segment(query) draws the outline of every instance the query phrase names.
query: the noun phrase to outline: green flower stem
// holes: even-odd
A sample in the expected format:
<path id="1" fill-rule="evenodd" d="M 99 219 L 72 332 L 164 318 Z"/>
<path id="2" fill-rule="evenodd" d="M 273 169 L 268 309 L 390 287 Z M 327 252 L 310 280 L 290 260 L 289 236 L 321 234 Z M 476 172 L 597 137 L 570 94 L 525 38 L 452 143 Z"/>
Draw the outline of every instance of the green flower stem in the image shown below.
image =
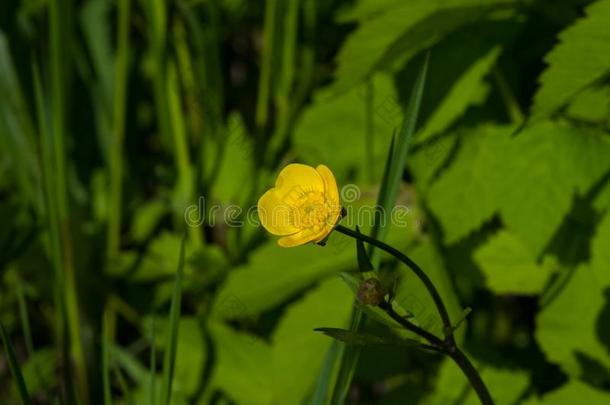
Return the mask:
<path id="1" fill-rule="evenodd" d="M 458 347 L 454 345 L 451 352 L 447 353 L 461 369 L 468 379 L 471 385 L 477 394 L 482 404 L 487 405 L 493 405 L 493 400 L 486 386 L 479 373 L 472 363 L 464 353 Z"/>
<path id="2" fill-rule="evenodd" d="M 493 405 L 493 400 L 479 373 L 465 354 L 458 347 L 453 336 L 453 327 L 450 322 L 447 310 L 439 294 L 432 282 L 420 267 L 403 253 L 388 245 L 375 239 L 352 230 L 341 225 L 337 225 L 335 229 L 343 234 L 370 244 L 390 254 L 408 266 L 420 279 L 432 297 L 443 321 L 446 337 L 442 339 L 409 321 L 394 310 L 390 301 L 384 300 L 379 305 L 390 317 L 406 329 L 427 340 L 436 351 L 446 354 L 457 364 L 468 379 L 483 405 Z"/>
<path id="3" fill-rule="evenodd" d="M 335 230 L 353 238 L 362 240 L 362 241 L 381 249 L 390 254 L 408 266 L 422 282 L 432 298 L 438 311 L 444 326 L 444 332 L 448 341 L 453 341 L 453 328 L 446 308 L 436 288 L 430 279 L 426 274 L 415 262 L 398 250 L 378 240 L 352 230 L 339 224 L 335 228 Z"/>
<path id="4" fill-rule="evenodd" d="M 389 316 L 406 329 L 424 338 L 434 345 L 434 347 L 445 347 L 445 342 L 441 339 L 426 330 L 419 327 L 397 313 L 392 307 L 391 303 L 387 301 L 382 301 L 378 306 L 386 312 Z"/>
<path id="5" fill-rule="evenodd" d="M 406 329 L 429 341 L 433 346 L 423 346 L 426 348 L 443 353 L 452 358 L 469 380 L 469 382 L 477 394 L 482 404 L 487 405 L 492 405 L 493 401 L 488 390 L 483 381 L 480 375 L 468 358 L 457 346 L 455 342 L 450 342 L 446 340 L 442 340 L 436 336 L 412 323 L 396 312 L 388 301 L 382 301 L 379 305 L 389 316 Z"/>

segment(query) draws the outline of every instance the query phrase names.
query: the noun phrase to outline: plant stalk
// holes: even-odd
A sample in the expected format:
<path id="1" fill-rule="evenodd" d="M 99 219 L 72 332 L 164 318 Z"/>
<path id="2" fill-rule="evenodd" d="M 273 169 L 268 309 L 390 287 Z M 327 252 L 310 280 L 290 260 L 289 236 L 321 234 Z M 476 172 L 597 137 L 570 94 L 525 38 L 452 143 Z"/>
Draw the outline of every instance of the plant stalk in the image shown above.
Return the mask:
<path id="1" fill-rule="evenodd" d="M 356 239 L 359 239 L 384 251 L 390 254 L 408 266 L 421 281 L 431 296 L 434 302 L 444 326 L 444 330 L 445 336 L 448 340 L 453 341 L 453 328 L 446 308 L 436 288 L 430 279 L 422 269 L 412 260 L 404 254 L 396 249 L 378 240 L 345 227 L 339 224 L 334 228 L 339 232 Z"/>
<path id="2" fill-rule="evenodd" d="M 400 251 L 380 241 L 338 224 L 335 229 L 343 234 L 370 244 L 390 254 L 408 266 L 421 280 L 433 299 L 444 324 L 445 337 L 442 339 L 409 321 L 394 310 L 390 301 L 384 300 L 379 305 L 390 317 L 406 329 L 427 340 L 436 350 L 449 356 L 460 368 L 477 394 L 483 405 L 493 405 L 493 401 L 489 392 L 479 373 L 469 359 L 456 344 L 453 334 L 453 327 L 451 323 L 445 306 L 433 283 L 418 265 Z"/>

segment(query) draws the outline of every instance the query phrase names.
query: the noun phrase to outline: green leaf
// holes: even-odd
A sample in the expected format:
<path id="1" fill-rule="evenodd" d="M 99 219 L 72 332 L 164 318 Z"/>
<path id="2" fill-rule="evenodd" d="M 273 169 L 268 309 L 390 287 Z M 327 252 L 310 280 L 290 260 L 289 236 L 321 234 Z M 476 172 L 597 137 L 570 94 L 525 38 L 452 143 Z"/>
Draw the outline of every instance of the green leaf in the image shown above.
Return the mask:
<path id="1" fill-rule="evenodd" d="M 465 405 L 478 405 L 480 402 L 476 394 L 469 384 L 459 367 L 452 360 L 447 359 L 441 364 L 434 391 L 426 399 L 425 403 L 431 405 L 442 405 L 452 403 L 459 403 Z M 478 365 L 476 367 L 480 370 L 481 376 L 489 390 L 496 405 L 507 405 L 519 403 L 522 395 L 528 389 L 529 379 L 527 373 L 518 370 L 495 368 L 486 365 L 482 366 Z"/>
<path id="2" fill-rule="evenodd" d="M 428 193 L 428 203 L 431 210 L 440 221 L 444 231 L 444 239 L 446 243 L 453 243 L 459 240 L 475 229 L 481 226 L 483 222 L 489 219 L 498 210 L 498 196 L 502 194 L 503 189 L 502 184 L 506 181 L 503 176 L 504 172 L 503 157 L 507 150 L 510 141 L 509 136 L 513 132 L 513 127 L 484 126 L 467 132 L 460 132 L 461 144 L 459 151 L 449 167 L 442 174 L 439 179 L 430 186 Z"/>
<path id="3" fill-rule="evenodd" d="M 327 352 L 331 346 L 332 341 L 314 332 L 315 328 L 321 325 L 346 326 L 352 305 L 353 297 L 348 288 L 336 277 L 332 277 L 321 284 L 298 301 L 287 308 L 272 336 L 271 358 L 273 377 L 273 388 L 275 403 L 298 404 L 303 403 L 311 393 Z"/>
<path id="4" fill-rule="evenodd" d="M 0 322 L 0 336 L 3 342 L 4 349 L 9 367 L 19 394 L 22 404 L 26 405 L 30 404 L 30 397 L 19 365 L 16 356 L 14 348 L 6 331 L 3 324 Z"/>
<path id="5" fill-rule="evenodd" d="M 610 394 L 606 391 L 602 391 L 588 385 L 577 380 L 570 380 L 567 384 L 554 391 L 544 394 L 540 402 L 533 402 L 532 405 L 538 403 L 562 405 L 569 405 L 578 403 L 587 404 L 599 404 L 608 403 L 610 400 Z M 531 403 L 527 402 L 528 405 Z"/>
<path id="6" fill-rule="evenodd" d="M 111 263 L 107 270 L 112 276 L 127 276 L 131 282 L 143 283 L 174 276 L 176 271 L 176 264 L 180 259 L 181 238 L 179 234 L 163 231 L 156 236 L 149 244 L 146 253 L 140 258 L 132 252 L 124 252 L 115 263 Z M 210 245 L 205 246 L 200 249 L 195 249 L 192 241 L 187 240 L 184 274 L 189 277 L 196 277 L 204 281 L 218 276 L 227 267 L 227 259 L 224 253 L 218 246 Z"/>
<path id="7" fill-rule="evenodd" d="M 511 146 L 495 157 L 505 160 L 504 174 L 497 185 L 491 185 L 496 191 L 497 202 L 500 207 L 503 221 L 512 230 L 528 245 L 533 253 L 537 255 L 548 243 L 570 209 L 575 195 L 583 196 L 610 168 L 610 143 L 608 137 L 601 134 L 550 123 L 544 123 L 528 128 L 511 141 Z"/>
<path id="8" fill-rule="evenodd" d="M 418 147 L 415 151 L 415 147 L 408 161 L 408 166 L 413 174 L 418 191 L 425 195 L 428 191 L 431 184 L 447 160 L 451 156 L 451 152 L 454 148 L 457 142 L 457 137 L 455 133 L 451 134 L 437 138 Z"/>
<path id="9" fill-rule="evenodd" d="M 590 5 L 586 10 L 586 16 L 559 34 L 560 43 L 545 57 L 548 67 L 539 78 L 540 87 L 535 96 L 530 121 L 532 123 L 548 117 L 559 109 L 584 89 L 604 77 L 610 70 L 610 32 L 607 28 L 610 23 L 610 0 L 601 0 Z"/>
<path id="10" fill-rule="evenodd" d="M 607 270 L 610 263 L 610 249 L 607 247 L 610 246 L 610 211 L 607 211 L 605 215 L 598 225 L 591 247 L 592 256 L 591 259 L 591 267 L 597 281 L 601 284 L 606 286 L 610 286 L 610 272 Z"/>
<path id="11" fill-rule="evenodd" d="M 419 144 L 444 133 L 471 108 L 476 107 L 482 108 L 492 90 L 491 72 L 494 68 L 504 46 L 509 46 L 522 27 L 519 23 L 512 19 L 508 20 L 481 21 L 458 30 L 437 44 L 431 52 L 428 75 L 430 79 L 426 85 L 426 93 L 423 99 L 420 114 L 421 127 L 415 135 L 414 142 Z M 419 67 L 415 60 L 411 60 L 395 74 L 402 95 L 407 94 L 410 88 L 408 79 L 415 76 Z"/>
<path id="12" fill-rule="evenodd" d="M 591 247 L 591 266 L 582 265 L 562 280 L 558 293 L 552 290 L 550 302 L 537 317 L 536 339 L 549 360 L 560 365 L 563 371 L 575 377 L 580 377 L 600 370 L 603 379 L 610 377 L 610 335 L 608 331 L 608 325 L 610 302 L 610 276 L 608 272 L 609 254 L 607 248 L 610 242 L 610 213 L 607 213 L 598 226 Z"/>
<path id="13" fill-rule="evenodd" d="M 398 60 L 404 63 L 422 50 L 434 45 L 446 35 L 460 27 L 484 18 L 493 10 L 510 8 L 519 2 L 507 0 L 494 0 L 483 3 L 475 0 L 434 0 L 424 1 L 396 2 L 391 6 L 376 9 L 373 13 L 359 11 L 356 15 L 362 16 L 358 29 L 347 38 L 337 58 L 338 66 L 333 90 L 338 93 L 349 90 L 379 69 L 392 65 Z"/>
<path id="14" fill-rule="evenodd" d="M 356 180 L 364 178 L 364 173 L 362 162 L 366 161 L 365 136 L 366 132 L 365 99 L 365 88 L 359 87 L 333 98 L 328 89 L 318 90 L 314 95 L 312 104 L 305 109 L 297 124 L 292 138 L 293 148 L 300 161 L 315 166 L 322 162 L 331 168 L 339 182 L 350 179 L 350 173 L 356 172 Z M 373 92 L 372 141 L 372 156 L 375 162 L 384 159 L 390 141 L 392 130 L 400 125 L 402 113 L 397 94 L 391 77 L 385 74 L 377 74 L 371 80 Z M 373 174 L 376 178 L 382 175 L 382 167 L 375 167 Z"/>
<path id="15" fill-rule="evenodd" d="M 540 293 L 546 284 L 554 269 L 549 265 L 544 266 L 538 264 L 534 255 L 521 240 L 509 231 L 501 230 L 489 238 L 487 242 L 475 251 L 474 259 L 485 275 L 487 287 L 497 294 L 515 294 L 534 295 Z"/>
<path id="16" fill-rule="evenodd" d="M 214 162 L 218 165 L 217 170 L 213 172 L 209 180 L 212 184 L 210 192 L 215 201 L 225 204 L 244 204 L 247 196 L 251 190 L 254 149 L 253 143 L 239 114 L 235 113 L 229 116 L 226 128 L 222 138 L 224 144 L 208 148 L 204 158 L 207 164 Z M 205 202 L 209 204 L 210 200 Z"/>
<path id="17" fill-rule="evenodd" d="M 168 209 L 166 203 L 159 199 L 154 199 L 142 203 L 134 214 L 130 229 L 130 234 L 134 240 L 141 243 L 145 241 L 153 235 L 153 233 L 158 226 L 164 215 L 167 215 Z"/>
<path id="18" fill-rule="evenodd" d="M 349 345 L 364 346 L 395 346 L 418 347 L 422 345 L 417 341 L 408 339 L 402 339 L 394 337 L 373 335 L 368 333 L 357 332 L 349 330 L 337 328 L 320 327 L 320 328 L 313 329 L 337 340 L 345 343 Z"/>
<path id="19" fill-rule="evenodd" d="M 570 209 L 575 194 L 584 195 L 610 167 L 610 143 L 607 138 L 599 134 L 547 122 L 527 128 L 516 137 L 510 137 L 513 127 L 482 127 L 462 135 L 462 144 L 454 160 L 430 188 L 428 194 L 428 205 L 443 225 L 445 243 L 455 243 L 499 212 L 507 228 L 520 238 L 536 257 L 548 243 Z"/>
<path id="20" fill-rule="evenodd" d="M 599 125 L 605 126 L 610 115 L 610 86 L 593 86 L 584 90 L 577 95 L 569 105 L 566 110 L 566 115 L 577 120 L 589 122 Z"/>
<path id="21" fill-rule="evenodd" d="M 249 263 L 232 270 L 217 294 L 212 309 L 212 316 L 228 319 L 241 319 L 251 317 L 280 304 L 306 287 L 327 276 L 354 269 L 356 265 L 353 259 L 353 254 L 349 249 L 335 250 L 334 245 L 342 235 L 331 234 L 328 243 L 324 247 L 310 244 L 291 249 L 285 249 L 278 247 L 275 241 L 267 243 L 253 253 L 250 257 Z"/>
<path id="22" fill-rule="evenodd" d="M 270 348 L 264 341 L 252 335 L 238 332 L 219 322 L 211 321 L 208 326 L 215 345 L 216 357 L 215 366 L 207 394 L 211 395 L 215 389 L 221 389 L 231 399 L 237 403 L 257 405 L 268 405 L 272 403 L 273 384 Z M 209 398 L 201 403 L 211 403 Z"/>
<path id="23" fill-rule="evenodd" d="M 607 335 L 607 310 L 603 311 L 608 305 L 607 289 L 609 285 L 598 279 L 595 271 L 590 266 L 582 265 L 572 271 L 563 287 L 543 310 L 538 314 L 536 322 L 537 327 L 535 333 L 536 339 L 548 360 L 559 365 L 564 372 L 575 377 L 580 377 L 588 371 L 589 365 L 593 362 L 610 371 L 610 358 L 606 349 L 599 339 L 599 334 Z"/>
<path id="24" fill-rule="evenodd" d="M 110 354 L 117 367 L 124 371 L 130 378 L 139 383 L 146 383 L 150 376 L 147 369 L 141 364 L 136 356 L 126 348 L 124 348 L 116 344 L 110 344 Z"/>
<path id="25" fill-rule="evenodd" d="M 417 141 L 420 142 L 430 138 L 432 136 L 443 132 L 472 105 L 481 105 L 485 100 L 490 90 L 489 85 L 483 81 L 497 60 L 501 52 L 501 46 L 495 46 L 482 55 L 469 66 L 458 80 L 454 82 L 452 87 L 430 116 L 421 130 L 417 135 Z M 455 50 L 464 51 L 458 46 L 454 46 Z M 443 63 L 451 63 L 446 61 Z"/>
<path id="26" fill-rule="evenodd" d="M 35 395 L 40 392 L 48 392 L 54 388 L 58 382 L 57 369 L 58 362 L 56 349 L 50 347 L 45 347 L 35 351 L 21 367 L 21 371 L 29 393 L 30 392 Z"/>
<path id="27" fill-rule="evenodd" d="M 207 354 L 207 348 L 202 330 L 202 326 L 197 318 L 189 316 L 181 316 L 178 328 L 180 332 L 177 339 L 177 346 L 175 358 L 175 364 L 174 381 L 172 390 L 173 394 L 187 397 L 194 394 L 199 386 L 206 360 Z M 169 343 L 170 334 L 171 330 L 167 319 L 155 319 L 154 332 L 155 330 L 155 347 L 165 348 Z M 147 331 L 147 335 L 152 335 L 152 317 L 145 324 Z"/>
<path id="28" fill-rule="evenodd" d="M 179 260 L 176 275 L 169 316 L 169 332 L 165 352 L 163 372 L 162 399 L 162 403 L 169 405 L 171 401 L 172 391 L 172 385 L 174 377 L 177 350 L 179 326 L 181 309 L 182 291 L 182 283 L 184 271 L 186 233 L 182 239 L 180 247 Z"/>

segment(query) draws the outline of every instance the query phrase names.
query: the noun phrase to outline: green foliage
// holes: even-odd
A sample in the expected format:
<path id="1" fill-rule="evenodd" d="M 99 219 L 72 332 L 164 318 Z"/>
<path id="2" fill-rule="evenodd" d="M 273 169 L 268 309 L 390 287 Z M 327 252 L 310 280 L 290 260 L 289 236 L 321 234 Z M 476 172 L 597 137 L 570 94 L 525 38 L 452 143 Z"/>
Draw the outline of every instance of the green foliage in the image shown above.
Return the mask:
<path id="1" fill-rule="evenodd" d="M 209 324 L 210 330 L 217 352 L 216 364 L 210 383 L 211 388 L 222 389 L 231 399 L 240 403 L 259 404 L 270 404 L 273 396 L 273 370 L 272 365 L 269 361 L 271 354 L 269 345 L 259 338 L 245 333 L 238 332 L 220 323 L 213 322 Z"/>
<path id="2" fill-rule="evenodd" d="M 477 404 L 477 397 L 455 363 L 419 346 L 425 342 L 403 329 L 381 309 L 353 300 L 365 270 L 374 268 L 397 313 L 440 337 L 445 332 L 434 304 L 419 279 L 389 255 L 334 232 L 324 246 L 312 245 L 283 249 L 260 228 L 255 203 L 286 163 L 326 164 L 335 174 L 345 211 L 341 224 L 385 241 L 413 259 L 432 280 L 446 304 L 459 343 L 480 372 L 497 404 L 604 404 L 610 399 L 610 33 L 610 1 L 476 0 L 278 0 L 134 1 L 4 0 L 0 12 L 0 316 L 4 346 L 0 360 L 0 403 L 93 403 L 142 404 L 425 403 Z M 390 213 L 383 224 L 376 203 Z"/>
<path id="3" fill-rule="evenodd" d="M 9 336 L 7 334 L 4 325 L 0 323 L 0 336 L 2 340 L 5 354 L 18 392 L 22 405 L 28 405 L 31 403 L 30 398 L 21 369 L 17 361 L 15 350 Z"/>
<path id="4" fill-rule="evenodd" d="M 479 402 L 474 392 L 469 386 L 458 367 L 452 361 L 444 361 L 441 366 L 438 374 L 437 389 L 426 399 L 426 403 L 437 405 L 449 403 L 458 402 L 465 404 L 478 404 Z M 518 370 L 502 369 L 490 367 L 485 367 L 481 369 L 482 378 L 489 384 L 491 392 L 496 404 L 509 404 L 520 403 L 520 400 L 527 391 L 529 380 L 527 373 Z"/>
<path id="5" fill-rule="evenodd" d="M 513 128 L 507 127 L 484 126 L 479 128 L 468 130 L 461 138 L 462 143 L 457 155 L 451 163 L 450 167 L 442 173 L 438 180 L 433 183 L 429 191 L 430 208 L 440 221 L 443 227 L 445 242 L 450 243 L 455 242 L 479 227 L 494 214 L 498 207 L 497 197 L 503 195 L 497 189 L 505 184 L 502 162 L 499 158 L 506 153 Z"/>
<path id="6" fill-rule="evenodd" d="M 337 328 L 316 328 L 315 331 L 320 332 L 337 340 L 345 343 L 349 345 L 366 346 L 384 345 L 418 347 L 418 342 L 414 340 L 400 339 L 393 337 L 386 337 L 363 333 L 360 333 L 349 330 Z"/>
<path id="7" fill-rule="evenodd" d="M 610 144 L 604 135 L 577 130 L 560 124 L 545 123 L 529 128 L 515 137 L 510 136 L 514 128 L 508 127 L 483 127 L 466 136 L 455 160 L 444 174 L 433 185 L 430 191 L 431 208 L 439 217 L 444 228 L 446 241 L 450 243 L 457 241 L 499 212 L 507 227 L 515 232 L 537 256 L 548 243 L 569 210 L 576 195 L 585 195 L 610 167 L 606 157 L 610 151 Z M 452 186 L 466 178 L 470 180 L 460 188 Z M 546 181 L 552 177 L 555 181 Z"/>
<path id="8" fill-rule="evenodd" d="M 606 29 L 610 16 L 610 1 L 601 0 L 594 3 L 586 9 L 586 16 L 559 34 L 559 44 L 545 57 L 548 67 L 540 77 L 540 87 L 534 98 L 531 121 L 535 121 L 546 118 L 563 106 L 581 91 L 605 77 L 610 71 L 610 35 Z"/>
<path id="9" fill-rule="evenodd" d="M 249 263 L 232 271 L 216 296 L 211 315 L 226 319 L 246 318 L 254 316 L 283 302 L 306 287 L 322 278 L 336 274 L 341 271 L 350 270 L 356 267 L 351 249 L 344 249 L 338 252 L 333 249 L 332 244 L 326 249 L 320 249 L 317 245 L 305 246 L 296 250 L 279 250 L 276 242 L 270 242 L 253 253 Z M 342 238 L 338 234 L 332 238 Z"/>
<path id="10" fill-rule="evenodd" d="M 182 286 L 184 270 L 185 250 L 185 244 L 186 236 L 184 236 L 180 246 L 179 260 L 174 284 L 174 288 L 172 296 L 168 324 L 168 334 L 164 360 L 162 394 L 161 399 L 163 403 L 170 404 L 172 395 L 172 387 L 175 369 L 177 353 L 178 338 L 182 301 Z"/>
<path id="11" fill-rule="evenodd" d="M 541 293 L 553 271 L 552 265 L 545 262 L 541 266 L 537 263 L 536 258 L 517 236 L 505 230 L 491 236 L 487 242 L 474 253 L 474 259 L 485 275 L 488 288 L 496 293 L 503 294 L 517 293 L 522 294 L 537 294 Z"/>
<path id="12" fill-rule="evenodd" d="M 346 326 L 350 311 L 353 297 L 348 288 L 337 278 L 332 278 L 322 283 L 312 291 L 306 294 L 302 299 L 288 307 L 272 336 L 273 345 L 270 359 L 272 366 L 274 389 L 274 402 L 299 403 L 305 402 L 310 395 L 326 353 L 331 347 L 331 340 L 312 331 L 320 325 L 327 325 Z M 300 367 L 293 367 L 296 363 Z"/>
<path id="13" fill-rule="evenodd" d="M 374 107 L 373 111 L 366 112 L 366 86 L 360 86 L 334 98 L 329 88 L 315 92 L 312 104 L 305 109 L 295 129 L 293 142 L 303 162 L 314 166 L 323 161 L 337 176 L 346 178 L 351 171 L 356 171 L 361 179 L 366 178 L 362 162 L 366 162 L 366 152 L 371 153 L 375 161 L 384 160 L 389 145 L 393 129 L 401 123 L 402 114 L 391 78 L 383 74 L 378 74 L 371 79 L 370 84 L 372 88 L 371 101 Z M 375 135 L 368 151 L 365 147 L 365 142 L 367 119 L 372 121 L 371 130 Z M 382 167 L 374 165 L 373 179 L 379 179 L 382 175 Z M 352 142 L 358 143 L 352 147 L 345 145 Z"/>
<path id="14" fill-rule="evenodd" d="M 544 395 L 540 401 L 532 400 L 527 402 L 528 405 L 531 404 L 546 403 L 562 405 L 565 404 L 571 404 L 576 402 L 597 403 L 602 403 L 607 400 L 607 396 L 602 391 L 595 389 L 590 386 L 577 381 L 569 383 L 561 388 Z"/>
<path id="15" fill-rule="evenodd" d="M 514 7 L 519 2 L 508 0 L 494 0 L 484 4 L 478 1 L 460 0 L 396 3 L 391 7 L 371 10 L 365 0 L 360 7 L 343 17 L 344 20 L 357 20 L 362 23 L 346 42 L 338 56 L 338 67 L 335 91 L 343 91 L 362 81 L 376 69 L 388 68 L 398 61 L 404 62 L 415 55 L 420 51 L 433 45 L 446 35 L 459 28 L 487 16 L 494 10 Z"/>

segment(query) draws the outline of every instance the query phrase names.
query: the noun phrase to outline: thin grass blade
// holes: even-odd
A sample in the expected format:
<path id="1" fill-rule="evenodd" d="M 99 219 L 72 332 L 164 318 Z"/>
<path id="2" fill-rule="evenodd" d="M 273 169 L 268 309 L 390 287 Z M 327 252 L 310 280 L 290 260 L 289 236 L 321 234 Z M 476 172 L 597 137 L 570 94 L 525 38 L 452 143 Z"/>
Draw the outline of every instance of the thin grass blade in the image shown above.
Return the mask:
<path id="1" fill-rule="evenodd" d="M 17 360 L 14 348 L 2 323 L 0 323 L 0 333 L 9 365 L 12 374 L 15 381 L 16 386 L 19 393 L 22 404 L 27 405 L 31 403 L 27 388 Z"/>
<path id="2" fill-rule="evenodd" d="M 181 241 L 179 261 L 172 298 L 169 317 L 169 333 L 168 344 L 165 351 L 163 376 L 162 397 L 163 404 L 168 405 L 171 403 L 171 396 L 173 376 L 175 367 L 180 316 L 181 312 L 182 284 L 184 265 L 186 234 Z"/>
<path id="3" fill-rule="evenodd" d="M 386 169 L 381 184 L 380 193 L 378 197 L 377 205 L 379 214 L 375 216 L 375 222 L 371 234 L 373 238 L 384 241 L 388 231 L 387 222 L 387 216 L 391 211 L 395 203 L 405 167 L 408 150 L 414 135 L 424 90 L 429 60 L 429 51 L 425 56 L 421 66 L 413 88 L 401 128 L 396 141 L 396 145 L 391 148 L 386 165 Z M 374 267 L 378 268 L 380 261 L 380 257 L 377 250 L 371 247 L 370 254 L 371 260 Z"/>
<path id="4" fill-rule="evenodd" d="M 328 350 L 317 381 L 316 388 L 312 397 L 311 404 L 314 405 L 324 405 L 329 402 L 332 390 L 334 379 L 334 373 L 338 360 L 340 359 L 343 348 L 342 344 L 338 340 L 334 340 Z"/>

